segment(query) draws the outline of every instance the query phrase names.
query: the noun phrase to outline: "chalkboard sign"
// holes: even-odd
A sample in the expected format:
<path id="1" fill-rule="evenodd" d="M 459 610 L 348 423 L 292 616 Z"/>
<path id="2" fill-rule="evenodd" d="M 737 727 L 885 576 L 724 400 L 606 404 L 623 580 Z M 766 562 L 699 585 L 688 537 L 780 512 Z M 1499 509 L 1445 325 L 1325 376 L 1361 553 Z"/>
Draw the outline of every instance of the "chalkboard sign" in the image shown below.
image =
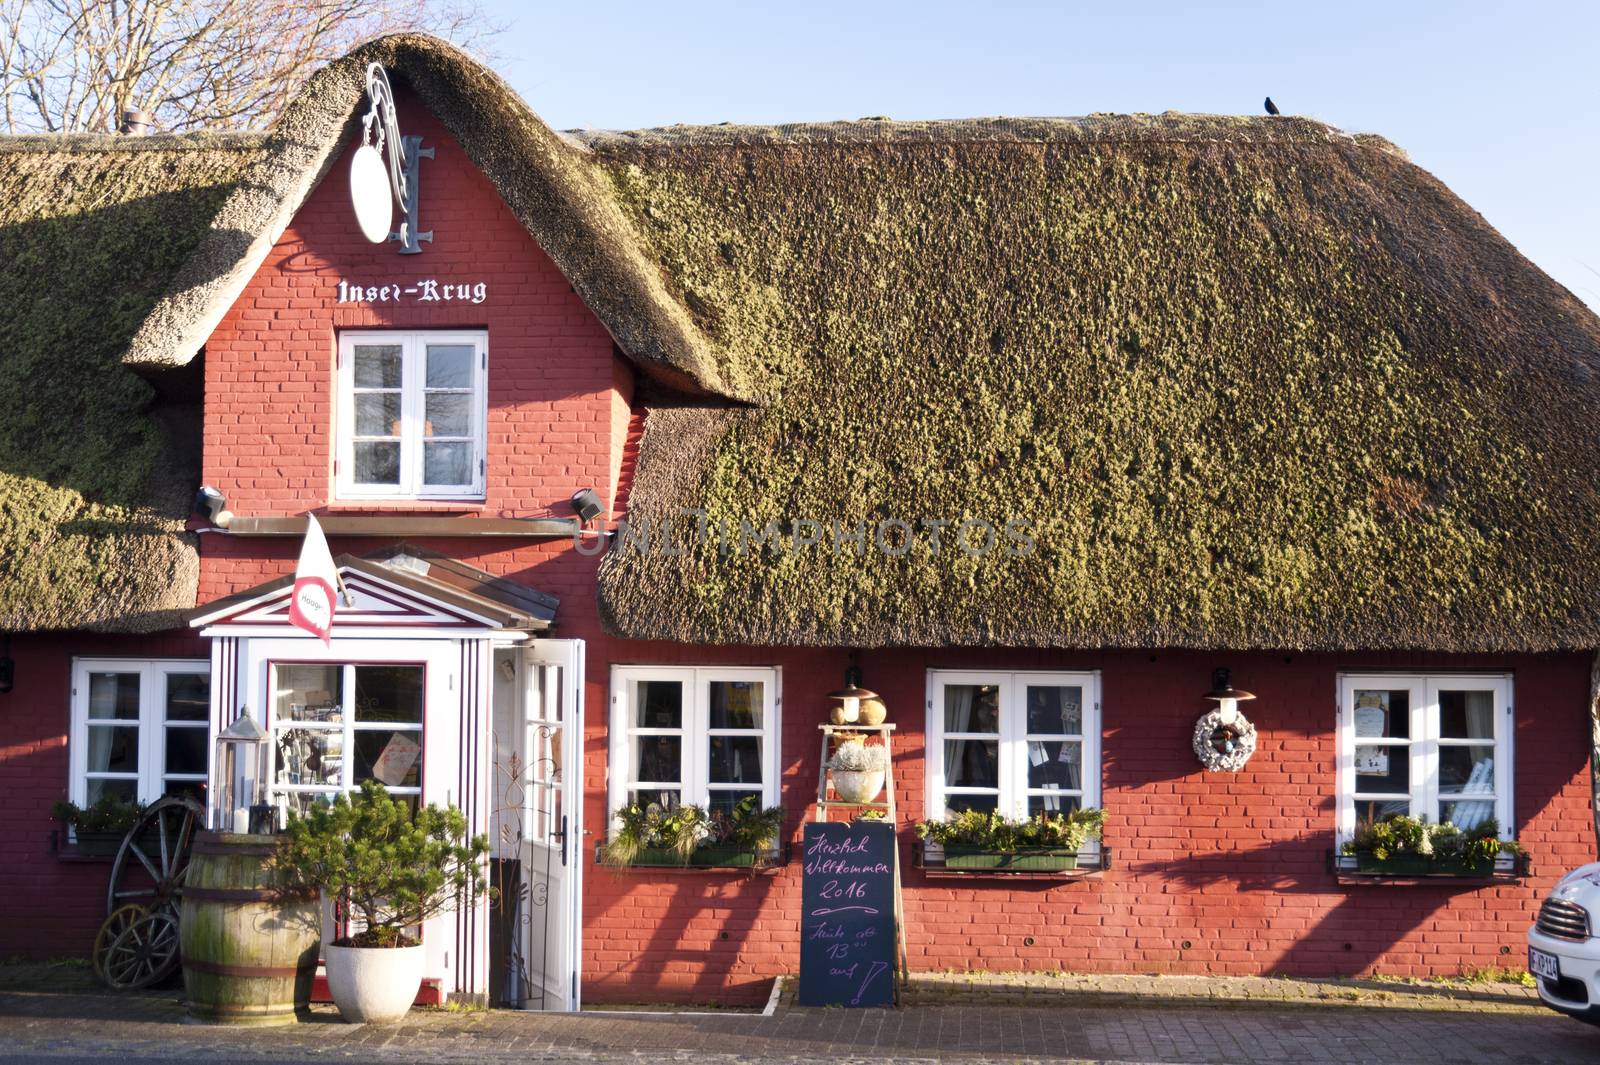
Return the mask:
<path id="1" fill-rule="evenodd" d="M 887 823 L 811 823 L 804 825 L 803 910 L 799 1001 L 804 1005 L 886 1006 L 892 1002 L 895 946 L 894 864 L 895 828 Z"/>

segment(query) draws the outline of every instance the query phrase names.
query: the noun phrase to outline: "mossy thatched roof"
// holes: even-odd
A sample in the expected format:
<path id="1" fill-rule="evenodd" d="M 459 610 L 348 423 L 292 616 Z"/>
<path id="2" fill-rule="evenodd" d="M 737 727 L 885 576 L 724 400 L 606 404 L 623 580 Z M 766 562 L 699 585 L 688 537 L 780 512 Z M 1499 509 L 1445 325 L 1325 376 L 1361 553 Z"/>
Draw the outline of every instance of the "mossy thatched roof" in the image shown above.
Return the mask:
<path id="1" fill-rule="evenodd" d="M 259 137 L 0 137 L 0 631 L 80 627 L 133 631 L 164 628 L 195 601 L 198 571 L 194 539 L 183 532 L 198 473 L 198 421 L 195 410 L 158 402 L 151 385 L 120 365 L 120 357 L 176 269 L 188 259 L 220 203 L 258 148 Z"/>
<path id="2" fill-rule="evenodd" d="M 629 504 L 632 517 L 659 531 L 682 507 L 703 508 L 706 528 L 735 532 L 703 536 L 679 519 L 681 554 L 614 549 L 602 572 L 603 615 L 617 634 L 710 643 L 1507 650 L 1600 646 L 1600 322 L 1445 187 L 1380 138 L 1353 137 L 1307 119 L 1147 116 L 668 130 L 584 138 L 673 287 L 722 356 L 771 401 L 756 410 L 655 409 L 648 422 Z M 813 537 L 794 520 L 884 527 L 889 549 L 793 548 L 736 535 L 740 523 Z M 951 532 L 964 521 L 1022 519 L 1034 550 L 977 557 L 953 548 Z M 924 521 L 949 521 L 936 552 Z"/>
<path id="3" fill-rule="evenodd" d="M 600 572 L 602 618 L 624 637 L 734 643 L 1517 650 L 1600 646 L 1600 322 L 1439 183 L 1386 143 L 1303 120 L 1180 115 L 708 128 L 555 135 L 492 73 L 444 43 L 405 35 L 376 41 L 317 74 L 245 167 L 201 186 L 222 205 L 133 338 L 125 363 L 154 368 L 186 364 L 351 132 L 365 62 L 379 60 L 437 114 L 657 389 L 629 496 L 630 516 L 655 532 L 655 551 L 615 548 Z M 120 530 L 137 513 L 143 481 L 76 458 L 38 481 L 119 509 Z M 955 528 L 1023 521 L 1032 550 L 961 551 Z M 797 549 L 777 541 L 832 526 L 868 529 L 864 553 L 840 538 Z M 152 435 L 121 449 L 118 471 L 163 469 Z M 133 395 L 104 414 L 104 433 L 150 425 Z M 36 506 L 41 536 L 74 526 Z M 686 507 L 729 536 L 696 536 Z M 68 616 L 14 605 L 11 617 Z M 741 551 L 741 524 L 765 538 Z M 38 453 L 76 455 L 76 440 Z M 131 290 L 111 277 L 101 293 Z"/>

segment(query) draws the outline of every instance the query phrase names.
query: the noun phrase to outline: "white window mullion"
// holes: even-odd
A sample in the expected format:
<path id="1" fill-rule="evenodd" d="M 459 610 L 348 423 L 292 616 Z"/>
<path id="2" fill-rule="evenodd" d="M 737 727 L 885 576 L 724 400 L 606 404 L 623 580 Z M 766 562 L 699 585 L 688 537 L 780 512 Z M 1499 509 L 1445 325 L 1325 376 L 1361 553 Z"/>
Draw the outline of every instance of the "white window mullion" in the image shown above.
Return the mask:
<path id="1" fill-rule="evenodd" d="M 706 749 L 708 745 L 706 722 L 710 680 L 699 670 L 695 670 L 685 688 L 682 721 L 682 738 L 680 742 L 681 774 L 683 782 L 682 802 L 709 808 L 709 791 L 707 775 L 702 764 L 707 758 Z"/>
<path id="2" fill-rule="evenodd" d="M 1437 690 L 1435 686 L 1414 681 L 1411 686 L 1411 725 L 1412 747 L 1411 814 L 1429 822 L 1438 820 L 1437 789 L 1438 747 L 1437 738 L 1437 723 L 1438 715 Z"/>
<path id="3" fill-rule="evenodd" d="M 1513 707 L 1509 682 L 1503 681 L 1495 687 L 1495 703 L 1493 717 L 1495 724 L 1495 807 L 1499 834 L 1502 839 L 1511 839 L 1514 825 L 1513 793 L 1511 786 L 1513 778 Z"/>
<path id="4" fill-rule="evenodd" d="M 1026 734 L 1025 684 L 1018 683 L 1016 676 L 1007 674 L 999 678 L 1000 734 L 1000 791 L 999 810 L 1004 816 L 1014 819 L 1026 818 L 1028 803 L 1027 788 L 1029 765 Z"/>

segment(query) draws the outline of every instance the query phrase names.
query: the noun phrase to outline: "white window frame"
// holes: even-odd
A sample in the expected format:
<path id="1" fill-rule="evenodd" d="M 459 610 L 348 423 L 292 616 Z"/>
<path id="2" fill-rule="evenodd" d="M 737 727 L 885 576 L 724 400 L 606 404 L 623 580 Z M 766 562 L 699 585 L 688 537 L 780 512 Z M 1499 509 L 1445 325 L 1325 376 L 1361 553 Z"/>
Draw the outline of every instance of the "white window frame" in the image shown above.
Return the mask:
<path id="1" fill-rule="evenodd" d="M 750 734 L 753 730 L 713 730 L 709 728 L 709 684 L 718 681 L 763 681 L 762 766 L 762 806 L 779 806 L 781 799 L 779 750 L 782 670 L 776 667 L 704 667 L 614 666 L 611 671 L 610 757 L 608 771 L 608 811 L 613 815 L 629 803 L 629 793 L 636 788 L 654 790 L 658 787 L 679 789 L 681 803 L 707 807 L 712 790 L 750 791 L 737 785 L 721 788 L 710 783 L 706 740 L 713 734 Z M 631 695 L 632 685 L 642 680 L 683 683 L 686 692 L 680 729 L 635 728 Z M 681 734 L 681 785 L 632 780 L 631 742 L 635 736 Z"/>
<path id="2" fill-rule="evenodd" d="M 281 795 L 322 795 L 352 794 L 360 789 L 354 778 L 356 733 L 367 731 L 396 731 L 415 732 L 422 751 L 423 766 L 418 775 L 419 784 L 411 786 L 385 786 L 392 796 L 415 796 L 421 806 L 428 761 L 428 697 L 432 662 L 427 658 L 410 658 L 391 661 L 358 659 L 337 660 L 285 657 L 267 662 L 267 689 L 271 707 L 270 717 L 269 802 Z M 364 668 L 416 668 L 422 672 L 421 690 L 423 699 L 420 718 L 415 725 L 386 721 L 356 722 L 356 692 L 355 669 Z M 340 670 L 341 710 L 339 724 L 324 724 L 279 717 L 277 713 L 278 671 L 283 667 L 335 668 Z M 340 782 L 336 785 L 282 784 L 278 782 L 279 735 L 294 728 L 340 735 L 342 756 Z"/>
<path id="3" fill-rule="evenodd" d="M 356 330 L 340 332 L 338 340 L 335 473 L 336 495 L 341 500 L 482 500 L 485 496 L 487 447 L 487 381 L 488 333 L 482 330 L 431 330 L 407 331 Z M 471 437 L 474 453 L 471 460 L 472 480 L 462 485 L 425 486 L 422 482 L 426 346 L 430 344 L 472 345 L 476 350 L 472 372 Z M 358 344 L 398 344 L 402 347 L 401 424 L 398 486 L 358 484 L 354 479 L 355 400 L 354 347 Z"/>
<path id="4" fill-rule="evenodd" d="M 1031 738 L 1054 742 L 1065 739 L 1082 743 L 1080 808 L 1101 808 L 1101 723 L 1100 672 L 930 670 L 927 676 L 926 727 L 926 816 L 930 819 L 942 819 L 947 813 L 945 798 L 952 790 L 945 785 L 944 742 L 947 737 L 944 727 L 945 688 L 952 685 L 996 685 L 999 689 L 999 784 L 998 813 L 1015 820 L 1028 818 L 1028 745 Z M 1028 686 L 1079 686 L 1083 692 L 1081 735 L 1074 737 L 1065 734 L 1033 735 L 1026 732 L 1025 691 Z"/>
<path id="5" fill-rule="evenodd" d="M 87 765 L 90 729 L 126 726 L 92 724 L 89 717 L 90 673 L 138 674 L 140 678 L 140 712 L 136 727 L 139 734 L 139 763 L 137 773 L 94 773 L 96 779 L 135 780 L 138 801 L 150 804 L 165 792 L 165 744 L 167 728 L 191 728 L 205 732 L 207 748 L 207 769 L 198 774 L 170 774 L 174 779 L 205 785 L 213 755 L 209 715 L 197 721 L 167 722 L 165 717 L 166 677 L 171 674 L 210 674 L 209 660 L 165 659 L 77 658 L 73 660 L 70 724 L 69 800 L 80 806 L 86 805 L 90 774 Z"/>
<path id="6" fill-rule="evenodd" d="M 1483 746 L 1483 742 L 1440 737 L 1439 694 L 1441 690 L 1488 690 L 1494 692 L 1494 739 L 1495 815 L 1501 839 L 1514 839 L 1514 686 L 1512 674 L 1426 674 L 1340 673 L 1338 679 L 1336 835 L 1340 845 L 1353 838 L 1356 826 L 1355 693 L 1358 689 L 1408 690 L 1410 703 L 1409 740 L 1385 742 L 1364 737 L 1359 745 L 1409 747 L 1410 789 L 1406 795 L 1412 815 L 1433 823 L 1439 820 L 1441 797 L 1438 777 L 1440 748 L 1450 746 Z M 1361 793 L 1363 801 L 1389 794 Z M 1401 801 L 1401 793 L 1395 792 L 1392 801 Z M 1454 793 L 1441 801 L 1457 801 Z"/>

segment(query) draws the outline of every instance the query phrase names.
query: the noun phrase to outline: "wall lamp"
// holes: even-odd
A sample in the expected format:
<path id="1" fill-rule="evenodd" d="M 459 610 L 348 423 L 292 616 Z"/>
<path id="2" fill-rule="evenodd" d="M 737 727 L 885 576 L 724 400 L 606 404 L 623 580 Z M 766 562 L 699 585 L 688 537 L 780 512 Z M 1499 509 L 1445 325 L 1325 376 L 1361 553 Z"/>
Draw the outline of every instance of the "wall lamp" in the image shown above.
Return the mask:
<path id="1" fill-rule="evenodd" d="M 204 515 L 216 527 L 227 528 L 234 515 L 226 509 L 226 498 L 220 491 L 210 486 L 201 486 L 197 493 L 194 505 L 195 511 Z"/>
<path id="2" fill-rule="evenodd" d="M 0 695 L 9 693 L 14 689 L 15 663 L 10 654 L 10 638 L 9 634 L 5 637 L 4 650 L 0 652 Z"/>
<path id="3" fill-rule="evenodd" d="M 581 522 L 585 526 L 591 521 L 602 513 L 603 507 L 597 493 L 591 488 L 585 488 L 574 493 L 570 501 Z"/>
<path id="4" fill-rule="evenodd" d="M 1220 667 L 1213 670 L 1212 678 L 1212 690 L 1205 695 L 1206 699 L 1217 702 L 1220 721 L 1224 726 L 1232 726 L 1239 718 L 1238 702 L 1256 699 L 1252 693 L 1234 688 L 1231 681 L 1231 671 L 1227 668 Z"/>

